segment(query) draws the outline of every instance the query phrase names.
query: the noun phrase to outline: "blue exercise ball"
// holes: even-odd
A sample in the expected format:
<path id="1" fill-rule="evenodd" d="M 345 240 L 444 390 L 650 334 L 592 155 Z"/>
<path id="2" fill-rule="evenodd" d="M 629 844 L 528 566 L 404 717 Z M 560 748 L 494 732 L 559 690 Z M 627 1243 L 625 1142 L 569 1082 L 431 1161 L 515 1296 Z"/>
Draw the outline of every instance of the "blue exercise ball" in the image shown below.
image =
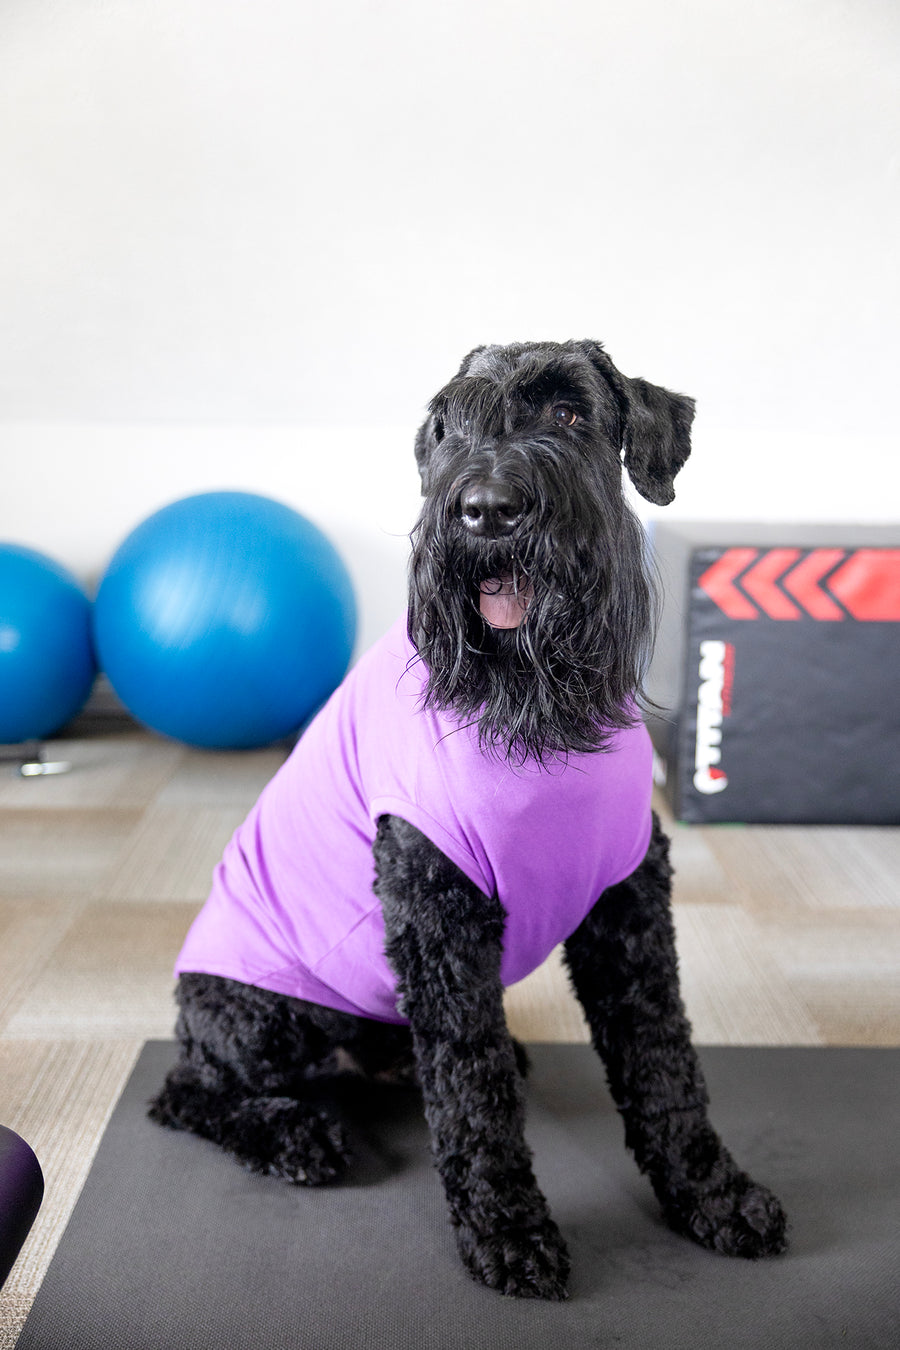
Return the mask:
<path id="1" fill-rule="evenodd" d="M 81 709 L 91 690 L 96 670 L 91 638 L 90 605 L 84 590 L 66 568 L 40 552 L 18 545 L 0 544 L 0 743 L 13 743 L 42 738 L 56 732 Z"/>
<path id="2" fill-rule="evenodd" d="M 339 683 L 348 666 L 355 635 L 355 603 L 349 576 L 338 553 L 318 528 L 290 507 L 262 496 L 243 492 L 208 492 L 180 500 L 155 513 L 135 529 L 116 551 L 102 580 L 94 605 L 94 634 L 99 661 L 120 699 L 138 720 L 162 734 L 198 747 L 225 749 L 258 747 L 296 732 Z"/>

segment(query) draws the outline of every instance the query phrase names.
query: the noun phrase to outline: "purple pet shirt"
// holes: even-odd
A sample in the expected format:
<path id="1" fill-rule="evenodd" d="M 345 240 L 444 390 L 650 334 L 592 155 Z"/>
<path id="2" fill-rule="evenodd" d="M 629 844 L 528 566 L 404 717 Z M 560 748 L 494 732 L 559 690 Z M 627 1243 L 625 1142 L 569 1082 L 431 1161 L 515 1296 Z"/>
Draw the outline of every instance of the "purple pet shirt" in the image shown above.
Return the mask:
<path id="1" fill-rule="evenodd" d="M 405 1023 L 396 1006 L 395 978 L 385 958 L 383 913 L 374 891 L 373 843 L 378 817 L 389 812 L 416 826 L 486 895 L 497 895 L 507 914 L 501 972 L 503 985 L 513 984 L 535 969 L 582 921 L 604 889 L 630 875 L 644 858 L 650 839 L 651 748 L 643 725 L 616 734 L 610 752 L 575 756 L 541 767 L 532 760 L 519 767 L 479 750 L 477 730 L 445 713 L 421 710 L 427 672 L 407 637 L 405 615 L 359 662 L 311 723 L 231 841 L 215 873 L 211 895 L 191 928 L 176 965 L 176 972 L 206 972 L 386 1022 Z"/>

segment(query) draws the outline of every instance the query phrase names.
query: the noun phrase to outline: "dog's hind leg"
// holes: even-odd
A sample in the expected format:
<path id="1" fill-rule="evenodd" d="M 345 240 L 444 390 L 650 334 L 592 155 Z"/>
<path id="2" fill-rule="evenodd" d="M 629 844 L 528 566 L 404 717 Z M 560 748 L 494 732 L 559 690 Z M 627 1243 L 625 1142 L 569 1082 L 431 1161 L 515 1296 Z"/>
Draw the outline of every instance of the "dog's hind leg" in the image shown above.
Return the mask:
<path id="1" fill-rule="evenodd" d="M 252 1171 L 278 1176 L 296 1184 L 317 1185 L 335 1181 L 345 1169 L 349 1157 L 344 1125 L 332 1100 L 316 1090 L 316 1082 L 304 1072 L 327 1060 L 335 1042 L 329 1035 L 329 1019 L 338 1022 L 342 1015 L 230 980 L 199 974 L 181 976 L 177 993 L 180 1009 L 177 1030 L 181 1055 L 149 1109 L 150 1118 L 170 1128 L 187 1130 L 214 1142 Z"/>
<path id="2" fill-rule="evenodd" d="M 386 953 L 398 976 L 399 1006 L 409 1020 L 435 1160 L 447 1196 L 461 1258 L 475 1279 L 508 1295 L 563 1299 L 569 1266 L 566 1248 L 536 1182 L 523 1132 L 524 1104 L 516 1053 L 504 1020 L 500 966 L 505 915 L 499 901 L 487 897 L 419 831 L 398 817 L 381 817 L 374 847 L 378 892 L 385 916 Z"/>
<path id="3" fill-rule="evenodd" d="M 755 1258 L 784 1251 L 786 1220 L 777 1198 L 742 1172 L 718 1138 L 707 1116 L 708 1095 L 680 996 L 670 898 L 672 872 L 668 857 L 668 841 L 654 816 L 654 831 L 645 860 L 631 877 L 606 891 L 566 945 L 566 956 L 576 994 L 584 1008 L 594 1044 L 606 1067 L 610 1088 L 625 1123 L 627 1143 L 643 1172 L 649 1176 L 669 1226 L 705 1246 L 730 1255 Z"/>

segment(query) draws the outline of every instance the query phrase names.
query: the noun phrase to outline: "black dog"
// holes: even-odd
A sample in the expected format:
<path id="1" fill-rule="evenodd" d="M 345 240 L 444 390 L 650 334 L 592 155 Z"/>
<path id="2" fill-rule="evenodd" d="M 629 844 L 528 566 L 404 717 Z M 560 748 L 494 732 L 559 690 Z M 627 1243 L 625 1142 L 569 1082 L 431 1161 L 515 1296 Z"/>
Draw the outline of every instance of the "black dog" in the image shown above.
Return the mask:
<path id="1" fill-rule="evenodd" d="M 640 736 L 636 710 L 652 632 L 653 590 L 645 565 L 642 533 L 621 492 L 621 460 L 637 489 L 657 505 L 672 501 L 674 477 L 689 455 L 693 401 L 619 373 L 596 342 L 477 348 L 434 400 L 415 444 L 425 503 L 413 537 L 407 633 L 423 674 L 418 716 L 441 716 L 455 734 L 471 736 L 485 773 L 528 776 L 546 795 L 530 806 L 532 824 L 550 818 L 571 765 L 613 764 L 624 738 Z M 328 1074 L 349 1063 L 375 1077 L 414 1071 L 422 1090 L 432 1143 L 463 1261 L 476 1280 L 510 1295 L 564 1298 L 569 1264 L 565 1245 L 534 1178 L 523 1130 L 522 1054 L 504 1025 L 501 970 L 513 898 L 487 892 L 441 846 L 399 812 L 385 811 L 373 823 L 374 887 L 382 951 L 396 977 L 396 1011 L 358 1016 L 344 1002 L 293 997 L 274 979 L 265 987 L 182 963 L 178 993 L 181 1058 L 150 1110 L 156 1121 L 213 1139 L 247 1166 L 303 1184 L 322 1184 L 342 1174 L 350 1152 L 340 1112 L 321 1087 Z M 706 1091 L 680 997 L 671 917 L 668 842 L 646 806 L 647 835 L 630 873 L 595 895 L 563 936 L 569 969 L 638 1165 L 648 1175 L 670 1226 L 708 1248 L 748 1258 L 782 1252 L 786 1220 L 777 1200 L 738 1168 L 708 1122 Z M 569 843 L 545 850 L 545 874 L 563 865 L 564 849 L 602 838 L 603 820 L 567 820 Z"/>

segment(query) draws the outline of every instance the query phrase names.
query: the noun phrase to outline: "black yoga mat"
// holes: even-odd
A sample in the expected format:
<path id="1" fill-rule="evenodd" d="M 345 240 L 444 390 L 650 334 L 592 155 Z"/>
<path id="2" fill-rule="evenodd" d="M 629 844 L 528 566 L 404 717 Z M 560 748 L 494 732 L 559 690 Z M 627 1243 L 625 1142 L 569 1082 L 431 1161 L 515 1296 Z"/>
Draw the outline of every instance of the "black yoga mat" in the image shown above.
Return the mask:
<path id="1" fill-rule="evenodd" d="M 90 1175 L 19 1340 L 18 1350 L 433 1350 L 613 1347 L 776 1350 L 799 1347 L 895 1350 L 900 1343 L 900 1050 L 719 1048 L 702 1051 L 716 1123 L 743 1164 L 779 1193 L 792 1219 L 792 1249 L 786 1257 L 753 1264 L 709 1254 L 670 1233 L 659 1220 L 653 1195 L 626 1152 L 598 1061 L 585 1046 L 532 1046 L 528 1131 L 538 1175 L 571 1248 L 574 1274 L 568 1303 L 511 1300 L 476 1286 L 459 1266 L 415 1093 L 382 1089 L 354 1100 L 368 1133 L 354 1181 L 329 1190 L 309 1191 L 250 1175 L 204 1141 L 159 1129 L 144 1118 L 144 1103 L 159 1084 L 175 1050 L 168 1042 L 147 1043 L 108 1125 Z"/>

